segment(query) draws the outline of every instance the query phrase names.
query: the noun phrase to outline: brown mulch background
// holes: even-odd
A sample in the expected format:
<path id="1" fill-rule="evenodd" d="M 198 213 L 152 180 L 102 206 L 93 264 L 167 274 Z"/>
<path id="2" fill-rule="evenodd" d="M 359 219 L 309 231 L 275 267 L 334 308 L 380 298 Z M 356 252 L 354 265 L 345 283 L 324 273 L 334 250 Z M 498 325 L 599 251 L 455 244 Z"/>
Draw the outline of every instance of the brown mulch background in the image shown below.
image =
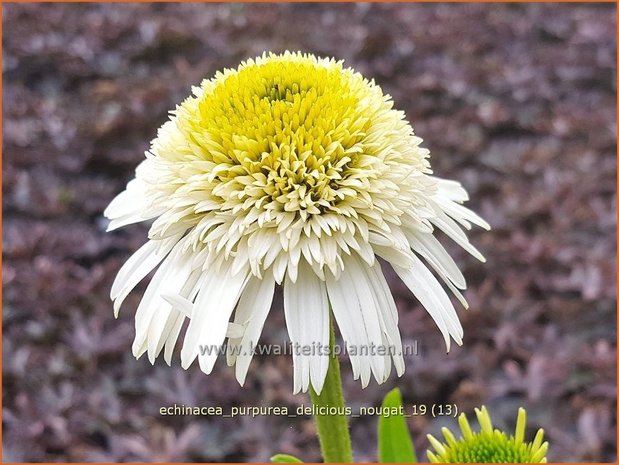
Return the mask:
<path id="1" fill-rule="evenodd" d="M 307 461 L 320 460 L 312 419 L 172 417 L 158 415 L 161 405 L 284 405 L 294 409 L 309 398 L 293 395 L 289 357 L 255 357 L 245 388 L 239 387 L 222 359 L 208 378 L 195 366 L 184 372 L 176 356 L 173 367 L 132 358 L 133 314 L 145 285 L 129 297 L 117 321 L 107 294 L 115 274 L 128 255 L 145 241 L 147 226 L 135 226 L 107 235 L 102 210 L 126 183 L 168 112 L 204 77 L 266 51 L 301 50 L 341 58 L 392 94 L 430 150 L 436 174 L 461 181 L 472 195 L 470 205 L 493 225 L 492 232 L 475 231 L 470 235 L 489 260 L 484 266 L 447 242 L 467 278 L 470 310 L 459 310 L 465 330 L 465 344 L 445 356 L 442 338 L 428 316 L 394 275 L 389 276 L 401 316 L 401 329 L 405 342 L 419 341 L 419 356 L 408 357 L 405 377 L 363 389 L 352 378 L 347 360 L 343 366 L 348 402 L 354 407 L 377 404 L 391 387 L 400 385 L 407 405 L 457 404 L 464 412 L 486 403 L 499 426 L 512 428 L 519 405 L 529 409 L 530 435 L 543 426 L 551 443 L 550 461 L 615 461 L 616 420 L 616 168 L 615 5 L 611 4 L 293 4 L 4 4 L 3 37 L 3 432 L 5 461 L 266 461 L 275 451 L 295 454 Z M 352 432 L 357 461 L 374 461 L 376 417 L 353 418 Z M 425 461 L 426 435 L 455 420 L 425 415 L 408 420 L 420 458 Z M 261 342 L 281 343 L 287 339 L 280 299 L 276 300 Z"/>

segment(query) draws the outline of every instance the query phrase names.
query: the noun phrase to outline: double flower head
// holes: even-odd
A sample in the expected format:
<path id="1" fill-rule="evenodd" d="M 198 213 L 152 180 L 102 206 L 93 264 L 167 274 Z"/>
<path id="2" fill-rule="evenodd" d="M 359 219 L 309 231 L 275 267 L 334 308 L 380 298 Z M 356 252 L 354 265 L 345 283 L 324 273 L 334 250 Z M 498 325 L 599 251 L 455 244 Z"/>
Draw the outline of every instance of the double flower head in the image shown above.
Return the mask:
<path id="1" fill-rule="evenodd" d="M 116 313 L 131 290 L 153 270 L 157 269 L 137 309 L 133 353 L 137 358 L 146 353 L 152 362 L 162 351 L 168 364 L 187 319 L 180 357 L 184 369 L 197 359 L 203 372 L 210 374 L 218 353 L 199 355 L 200 345 L 227 345 L 251 348 L 257 343 L 270 308 L 276 284 L 283 287 L 285 320 L 292 343 L 329 345 L 330 311 L 346 345 L 395 347 L 388 355 L 367 352 L 350 356 L 353 374 L 365 387 L 372 376 L 381 384 L 388 378 L 392 365 L 399 376 L 404 370 L 397 309 L 377 258 L 389 264 L 434 319 L 449 349 L 451 338 L 460 345 L 464 331 L 444 286 L 466 307 L 461 291 L 466 287 L 463 274 L 433 234 L 437 228 L 481 261 L 484 257 L 470 244 L 464 231 L 474 224 L 487 228 L 486 222 L 461 204 L 469 198 L 459 182 L 433 177 L 428 154 L 401 111 L 394 110 L 392 100 L 378 85 L 334 60 L 289 52 L 279 55 L 267 54 L 203 81 L 162 126 L 131 181 L 106 209 L 110 230 L 138 222 L 153 220 L 146 243 L 125 262 L 113 285 L 111 295 Z M 295 391 L 321 391 L 329 363 L 327 354 L 293 354 Z M 251 359 L 251 350 L 229 351 L 228 363 L 235 366 L 237 380 L 243 385 Z"/>

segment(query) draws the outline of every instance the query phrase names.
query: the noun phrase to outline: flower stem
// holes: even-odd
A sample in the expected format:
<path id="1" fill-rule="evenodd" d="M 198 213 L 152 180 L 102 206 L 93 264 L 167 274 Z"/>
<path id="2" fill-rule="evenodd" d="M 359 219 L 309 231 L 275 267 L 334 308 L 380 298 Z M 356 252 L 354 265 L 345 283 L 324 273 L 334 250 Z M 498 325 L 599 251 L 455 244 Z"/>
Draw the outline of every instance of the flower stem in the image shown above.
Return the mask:
<path id="1" fill-rule="evenodd" d="M 347 417 L 344 413 L 345 408 L 338 356 L 334 354 L 335 334 L 333 315 L 330 315 L 330 342 L 329 365 L 323 388 L 319 396 L 310 386 L 310 399 L 319 412 L 323 410 L 326 414 L 317 414 L 315 417 L 323 461 L 327 463 L 352 463 L 352 450 Z M 332 410 L 336 414 L 329 414 L 328 409 Z"/>

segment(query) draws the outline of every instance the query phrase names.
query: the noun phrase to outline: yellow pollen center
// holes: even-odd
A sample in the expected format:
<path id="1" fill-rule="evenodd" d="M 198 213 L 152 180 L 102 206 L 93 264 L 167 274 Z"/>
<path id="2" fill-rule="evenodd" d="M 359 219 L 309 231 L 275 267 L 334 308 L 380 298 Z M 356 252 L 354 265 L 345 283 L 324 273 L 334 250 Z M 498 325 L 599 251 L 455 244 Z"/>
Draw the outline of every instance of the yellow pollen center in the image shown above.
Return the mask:
<path id="1" fill-rule="evenodd" d="M 336 275 L 343 267 L 343 255 L 354 250 L 370 264 L 374 258 L 371 241 L 382 247 L 392 246 L 404 250 L 404 237 L 392 229 L 401 225 L 404 212 L 408 225 L 428 223 L 424 217 L 432 207 L 424 197 L 437 188 L 429 176 L 428 151 L 419 146 L 421 140 L 415 136 L 403 113 L 394 109 L 392 100 L 373 82 L 334 60 L 288 52 L 281 55 L 270 54 L 244 62 L 237 70 L 226 70 L 193 88 L 193 95 L 177 107 L 152 144 L 146 169 L 139 169 L 138 175 L 150 191 L 153 208 L 164 211 L 151 228 L 150 237 L 164 237 L 187 230 L 186 246 L 204 252 L 205 267 L 233 257 L 239 268 L 248 263 L 254 275 L 272 266 L 279 283 L 285 270 L 294 280 L 301 255 L 320 277 L 325 265 Z"/>
<path id="2" fill-rule="evenodd" d="M 252 62 L 237 72 L 217 76 L 216 83 L 210 83 L 193 109 L 198 114 L 188 115 L 186 128 L 197 145 L 208 139 L 208 149 L 202 156 L 217 165 L 213 194 L 220 196 L 224 202 L 234 197 L 234 208 L 241 202 L 243 211 L 254 208 L 273 212 L 297 212 L 303 217 L 319 214 L 337 205 L 349 195 L 357 194 L 350 187 L 366 183 L 362 159 L 372 155 L 372 147 L 363 143 L 371 121 L 363 109 L 369 85 L 361 76 L 350 71 L 309 60 L 290 61 L 281 59 L 258 64 Z"/>

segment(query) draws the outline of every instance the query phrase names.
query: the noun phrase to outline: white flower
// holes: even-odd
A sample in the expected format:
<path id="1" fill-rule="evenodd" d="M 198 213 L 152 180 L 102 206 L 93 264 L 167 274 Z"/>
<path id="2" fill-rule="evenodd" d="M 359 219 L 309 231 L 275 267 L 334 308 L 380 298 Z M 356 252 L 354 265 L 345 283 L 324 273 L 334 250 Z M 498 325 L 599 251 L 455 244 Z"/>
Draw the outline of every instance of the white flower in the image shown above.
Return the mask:
<path id="1" fill-rule="evenodd" d="M 111 290 L 116 315 L 127 294 L 153 269 L 157 269 L 136 312 L 135 357 L 147 353 L 152 363 L 162 350 L 168 364 L 185 320 L 189 320 L 181 352 L 182 368 L 188 368 L 197 357 L 204 373 L 210 373 L 217 357 L 216 351 L 200 355 L 200 346 L 221 346 L 228 336 L 228 345 L 242 348 L 227 356 L 229 364 L 236 364 L 236 377 L 242 385 L 272 301 L 275 284 L 283 286 L 285 318 L 292 343 L 329 345 L 329 307 L 348 347 L 390 346 L 396 349 L 392 357 L 366 350 L 350 356 L 353 373 L 366 386 L 372 374 L 380 384 L 388 378 L 392 360 L 399 376 L 404 370 L 397 309 L 376 257 L 388 261 L 436 322 L 449 349 L 450 337 L 461 345 L 463 330 L 450 299 L 428 265 L 466 307 L 459 290 L 466 288 L 463 274 L 432 233 L 437 227 L 481 261 L 484 257 L 471 245 L 461 227 L 469 229 L 472 223 L 488 228 L 481 218 L 460 204 L 469 198 L 459 183 L 431 176 L 428 150 L 421 147 L 403 113 L 392 108 L 393 102 L 376 84 L 333 60 L 288 52 L 282 55 L 264 55 L 202 82 L 163 125 L 134 178 L 106 209 L 110 230 L 133 223 L 154 219 L 147 241 L 121 268 Z M 308 355 L 294 353 L 294 392 L 322 388 L 329 361 L 325 351 Z"/>

